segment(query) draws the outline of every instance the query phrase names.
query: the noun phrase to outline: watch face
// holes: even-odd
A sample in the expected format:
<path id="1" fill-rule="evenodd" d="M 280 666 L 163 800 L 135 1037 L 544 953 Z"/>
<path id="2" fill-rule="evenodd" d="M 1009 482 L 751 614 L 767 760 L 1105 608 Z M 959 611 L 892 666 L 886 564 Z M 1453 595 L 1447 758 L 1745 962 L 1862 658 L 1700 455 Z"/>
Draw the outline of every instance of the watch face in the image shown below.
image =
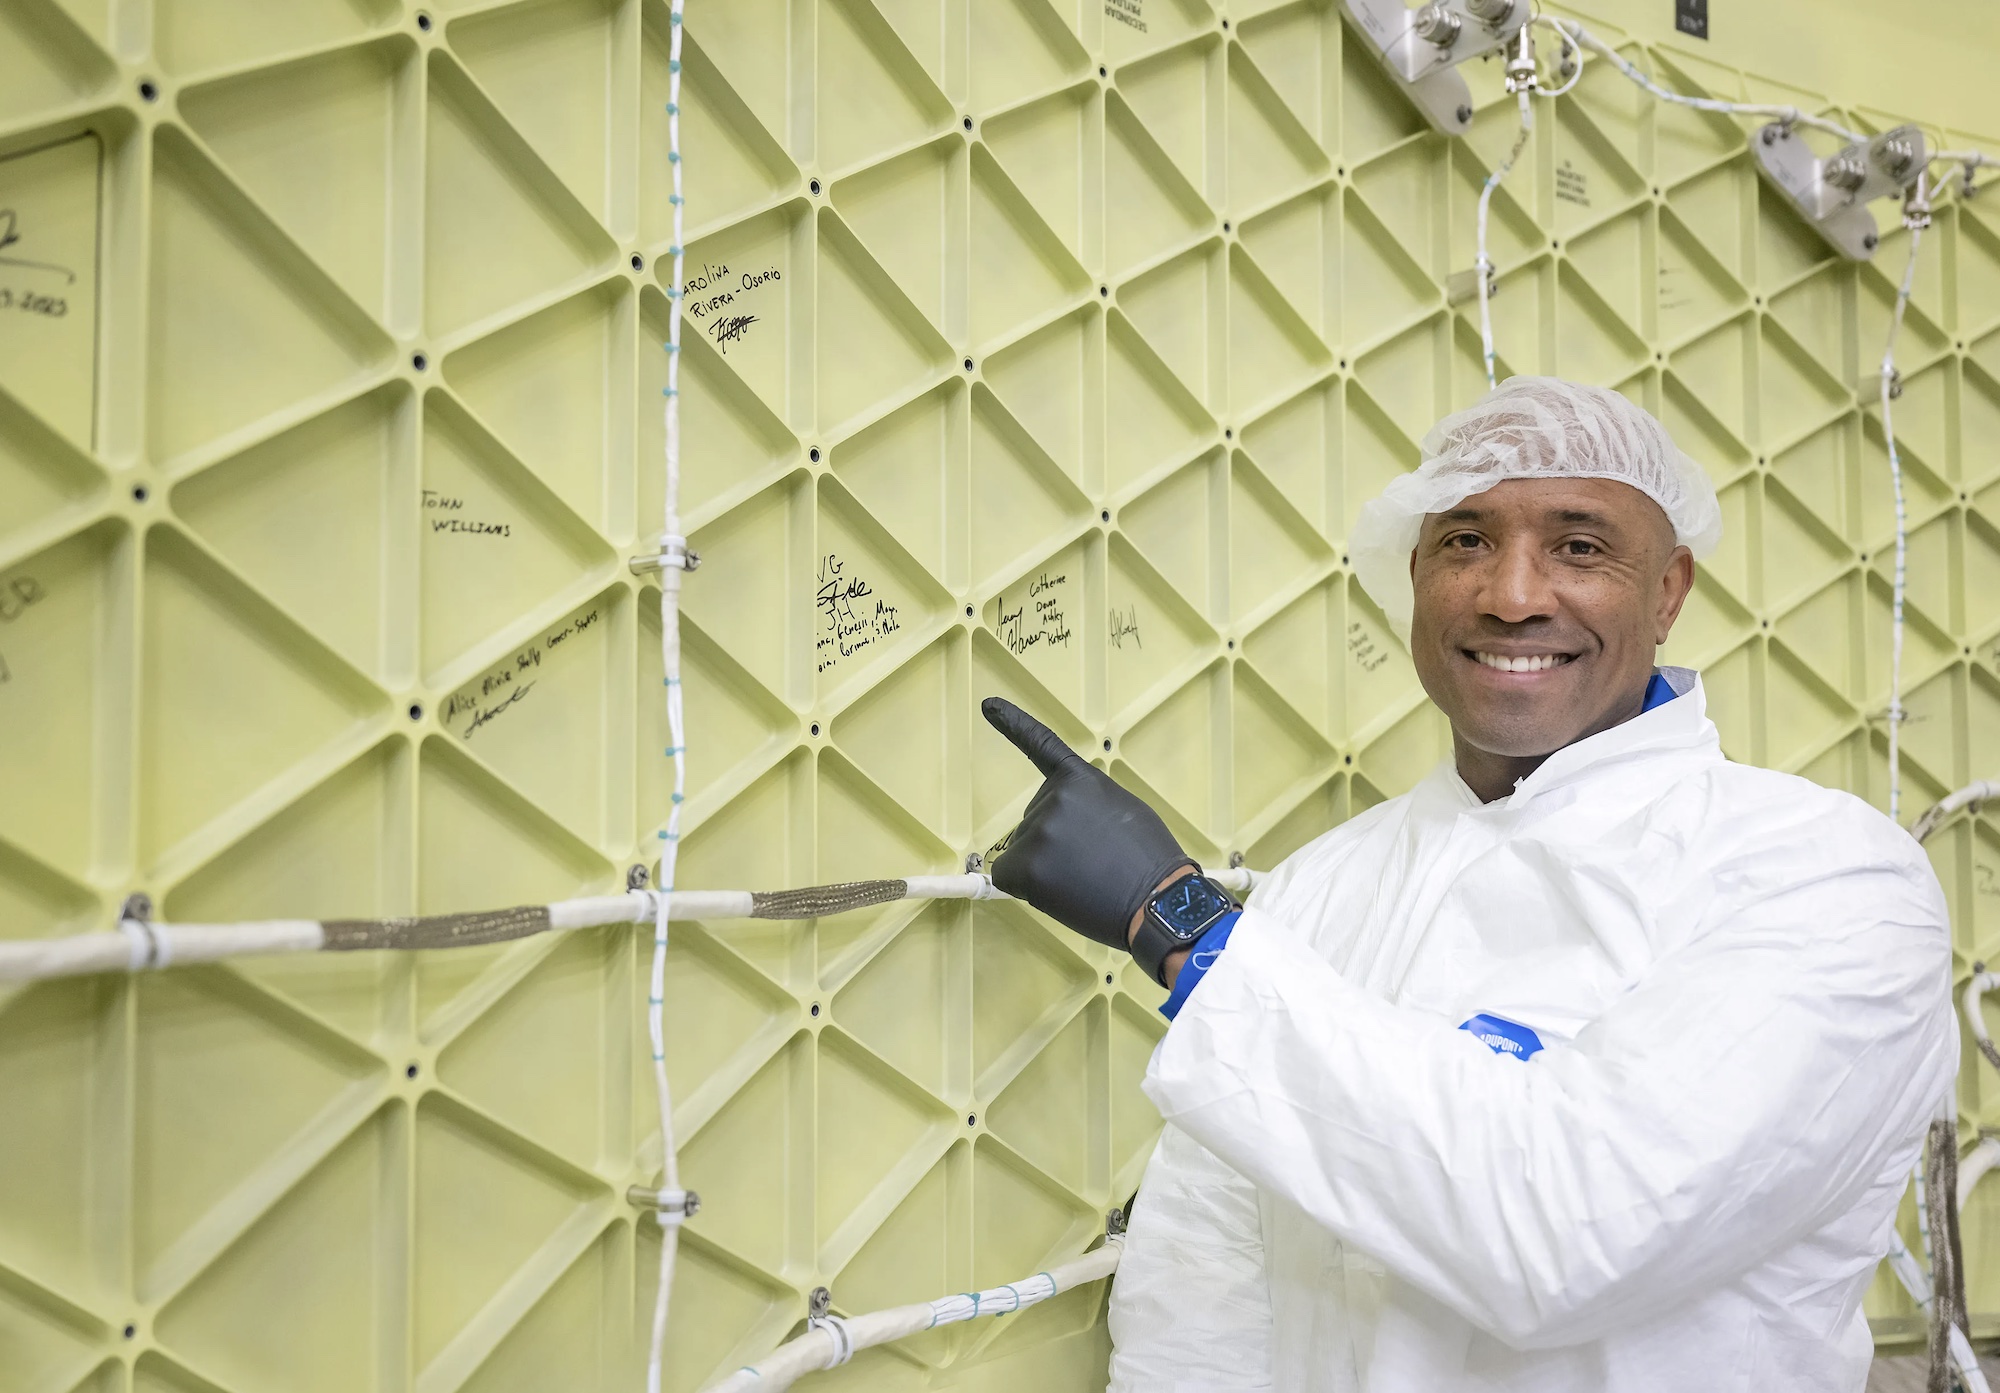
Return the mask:
<path id="1" fill-rule="evenodd" d="M 1161 892 L 1154 904 L 1156 914 L 1171 931 L 1183 938 L 1192 937 L 1229 908 L 1231 902 L 1217 887 L 1200 875 L 1191 875 L 1183 878 Z"/>

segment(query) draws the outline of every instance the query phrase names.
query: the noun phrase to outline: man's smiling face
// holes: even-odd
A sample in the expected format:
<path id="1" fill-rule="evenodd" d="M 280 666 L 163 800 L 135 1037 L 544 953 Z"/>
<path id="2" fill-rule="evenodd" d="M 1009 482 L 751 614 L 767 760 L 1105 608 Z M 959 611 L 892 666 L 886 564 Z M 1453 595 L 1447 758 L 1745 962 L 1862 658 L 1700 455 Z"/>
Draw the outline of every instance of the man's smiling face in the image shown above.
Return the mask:
<path id="1" fill-rule="evenodd" d="M 1411 651 L 1423 687 L 1451 721 L 1461 776 L 1484 799 L 1500 797 L 1552 752 L 1639 714 L 1659 643 L 1664 642 L 1692 583 L 1693 563 L 1658 504 L 1626 483 L 1607 479 L 1539 478 L 1507 480 L 1425 520 L 1410 564 L 1414 596 Z"/>

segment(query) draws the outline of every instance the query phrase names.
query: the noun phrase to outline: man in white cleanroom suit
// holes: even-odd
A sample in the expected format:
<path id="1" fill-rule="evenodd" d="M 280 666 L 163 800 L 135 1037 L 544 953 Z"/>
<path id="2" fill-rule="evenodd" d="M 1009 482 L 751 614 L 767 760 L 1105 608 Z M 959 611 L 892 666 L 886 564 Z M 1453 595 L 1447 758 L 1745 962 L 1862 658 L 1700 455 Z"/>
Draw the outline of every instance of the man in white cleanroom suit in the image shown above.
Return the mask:
<path id="1" fill-rule="evenodd" d="M 1653 418 L 1614 392 L 1518 377 L 1430 433 L 1421 466 L 1359 512 L 1349 549 L 1357 577 L 1409 645 L 1422 686 L 1451 722 L 1455 753 L 1408 793 L 1367 810 L 1288 857 L 1241 911 L 1197 871 L 1156 815 L 1014 706 L 989 698 L 985 714 L 1048 776 L 997 859 L 995 882 L 1081 932 L 1131 950 L 1172 993 L 1145 1087 L 1167 1123 L 1139 1194 L 1110 1310 L 1113 1391 L 1278 1390 L 1289 1393 L 1859 1393 L 1872 1353 L 1861 1305 L 1929 1119 L 1938 1113 L 1956 1069 L 1946 905 L 1926 857 L 1910 837 L 1855 797 L 1723 758 L 1696 674 L 1653 664 L 1721 522 L 1713 489 Z"/>

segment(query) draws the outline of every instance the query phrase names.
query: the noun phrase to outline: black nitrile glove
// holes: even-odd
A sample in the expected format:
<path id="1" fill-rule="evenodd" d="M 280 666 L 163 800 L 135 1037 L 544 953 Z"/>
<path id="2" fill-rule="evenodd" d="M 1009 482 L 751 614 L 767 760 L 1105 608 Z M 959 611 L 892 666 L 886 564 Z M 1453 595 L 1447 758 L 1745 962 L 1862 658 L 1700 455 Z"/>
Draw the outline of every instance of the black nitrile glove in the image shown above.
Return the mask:
<path id="1" fill-rule="evenodd" d="M 1131 922 L 1154 890 L 1179 867 L 1196 866 L 1152 808 L 1072 751 L 1056 734 L 1010 702 L 990 696 L 981 703 L 984 717 L 1046 776 L 992 867 L 993 884 L 1088 938 L 1122 949 L 1128 948 Z"/>

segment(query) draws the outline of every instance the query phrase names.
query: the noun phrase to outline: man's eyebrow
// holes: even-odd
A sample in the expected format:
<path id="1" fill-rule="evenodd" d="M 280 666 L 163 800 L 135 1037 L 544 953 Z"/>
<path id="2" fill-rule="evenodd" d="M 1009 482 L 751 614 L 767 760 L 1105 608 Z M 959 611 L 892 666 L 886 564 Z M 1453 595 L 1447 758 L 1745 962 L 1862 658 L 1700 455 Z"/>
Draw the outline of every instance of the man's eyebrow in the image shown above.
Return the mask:
<path id="1" fill-rule="evenodd" d="M 1461 507 L 1440 512 L 1437 516 L 1446 521 L 1477 521 L 1483 519 L 1486 515 L 1484 510 L 1472 507 Z"/>
<path id="2" fill-rule="evenodd" d="M 1610 526 L 1612 522 L 1606 515 L 1589 510 L 1577 509 L 1564 509 L 1551 514 L 1555 520 L 1565 523 L 1585 525 Z"/>

